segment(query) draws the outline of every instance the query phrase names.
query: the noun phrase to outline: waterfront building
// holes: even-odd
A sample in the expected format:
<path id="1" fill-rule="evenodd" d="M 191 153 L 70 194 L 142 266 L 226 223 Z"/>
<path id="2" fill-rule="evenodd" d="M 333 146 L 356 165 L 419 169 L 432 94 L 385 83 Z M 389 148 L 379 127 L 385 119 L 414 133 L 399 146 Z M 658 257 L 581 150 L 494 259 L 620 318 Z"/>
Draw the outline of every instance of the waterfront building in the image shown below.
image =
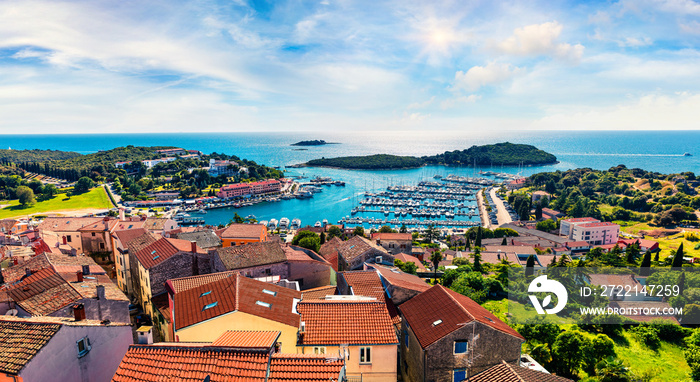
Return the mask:
<path id="1" fill-rule="evenodd" d="M 404 381 L 429 381 L 444 382 L 461 381 L 500 363 L 505 360 L 510 363 L 519 362 L 524 338 L 513 329 L 490 312 L 469 298 L 437 284 L 426 291 L 402 304 L 399 308 L 402 316 L 402 328 L 400 350 L 400 369 Z"/>
<path id="2" fill-rule="evenodd" d="M 269 180 L 246 183 L 238 183 L 226 185 L 221 187 L 217 194 L 218 198 L 231 198 L 244 197 L 256 195 L 261 195 L 280 192 L 283 184 L 279 181 L 274 179 L 267 179 Z"/>

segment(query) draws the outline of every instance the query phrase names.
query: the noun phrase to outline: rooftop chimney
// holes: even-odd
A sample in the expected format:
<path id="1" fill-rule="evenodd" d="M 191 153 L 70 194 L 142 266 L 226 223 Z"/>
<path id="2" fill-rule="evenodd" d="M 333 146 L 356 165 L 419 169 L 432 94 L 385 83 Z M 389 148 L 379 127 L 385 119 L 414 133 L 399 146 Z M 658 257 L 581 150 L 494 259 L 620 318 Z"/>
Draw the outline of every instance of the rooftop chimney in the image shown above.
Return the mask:
<path id="1" fill-rule="evenodd" d="M 65 235 L 62 237 L 62 239 L 63 245 L 67 245 L 67 239 Z"/>
<path id="2" fill-rule="evenodd" d="M 90 273 L 90 269 L 89 265 L 82 265 L 82 271 L 83 275 L 89 275 Z"/>
<path id="3" fill-rule="evenodd" d="M 197 246 L 195 241 L 192 241 L 191 244 L 191 251 L 192 253 L 196 253 L 197 251 Z"/>
<path id="4" fill-rule="evenodd" d="M 106 298 L 105 293 L 105 289 L 104 285 L 97 285 L 96 289 L 97 299 L 102 301 L 107 299 Z"/>
<path id="5" fill-rule="evenodd" d="M 77 278 L 77 282 L 83 282 L 83 272 L 81 271 L 77 271 L 76 274 Z"/>
<path id="6" fill-rule="evenodd" d="M 13 264 L 16 265 L 18 264 L 18 258 L 14 257 L 13 260 Z"/>
<path id="7" fill-rule="evenodd" d="M 125 212 L 124 208 L 119 208 L 119 220 L 121 221 L 125 221 Z"/>
<path id="8" fill-rule="evenodd" d="M 73 305 L 73 309 L 75 321 L 81 321 L 86 319 L 84 304 L 80 303 L 82 304 L 79 304 Z"/>

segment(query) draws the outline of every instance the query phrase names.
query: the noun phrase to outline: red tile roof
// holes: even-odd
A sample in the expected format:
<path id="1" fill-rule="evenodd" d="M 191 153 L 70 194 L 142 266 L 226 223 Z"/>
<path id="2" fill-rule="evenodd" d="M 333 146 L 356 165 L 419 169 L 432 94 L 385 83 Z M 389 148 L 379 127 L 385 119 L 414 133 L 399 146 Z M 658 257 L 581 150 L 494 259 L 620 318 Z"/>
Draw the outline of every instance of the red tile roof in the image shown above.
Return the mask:
<path id="1" fill-rule="evenodd" d="M 115 226 L 120 222 L 116 219 L 109 219 L 107 220 L 101 219 L 101 220 L 86 225 L 77 230 L 83 232 L 107 231 L 112 231 Z"/>
<path id="2" fill-rule="evenodd" d="M 416 296 L 402 304 L 400 309 L 403 317 L 409 325 L 424 349 L 447 335 L 460 328 L 466 323 L 477 321 L 494 329 L 524 340 L 522 336 L 487 310 L 469 298 L 446 288 L 441 285 L 435 285 L 427 291 Z"/>
<path id="3" fill-rule="evenodd" d="M 52 269 L 48 268 L 35 273 L 21 281 L 8 291 L 8 295 L 22 307 L 26 311 L 32 315 L 37 316 L 48 315 L 68 305 L 76 302 L 82 298 L 65 280 Z"/>
<path id="4" fill-rule="evenodd" d="M 258 242 L 237 246 L 218 248 L 216 252 L 219 258 L 225 266 L 227 270 L 241 269 L 283 262 L 287 260 L 287 256 L 279 243 L 273 242 Z"/>
<path id="5" fill-rule="evenodd" d="M 305 331 L 298 342 L 303 345 L 372 344 L 399 344 L 391 319 L 383 302 L 367 301 L 344 301 L 318 300 L 316 301 L 302 301 L 297 305 L 297 309 L 301 315 L 301 321 L 305 323 Z"/>
<path id="6" fill-rule="evenodd" d="M 124 248 L 126 248 L 127 244 L 133 240 L 141 236 L 145 235 L 148 231 L 143 228 L 135 228 L 131 229 L 116 230 L 113 234 L 121 243 Z"/>
<path id="7" fill-rule="evenodd" d="M 589 247 L 590 245 L 588 242 L 584 241 L 574 241 L 570 242 L 567 242 L 565 243 L 567 247 L 571 248 L 574 247 Z"/>
<path id="8" fill-rule="evenodd" d="M 243 350 L 206 346 L 191 346 L 175 344 L 159 344 L 157 345 L 131 345 L 124 357 L 112 380 L 113 382 L 164 381 L 199 382 L 204 381 L 205 377 L 210 376 L 212 382 L 223 381 L 250 382 L 265 382 L 269 357 L 268 352 L 253 350 Z"/>
<path id="9" fill-rule="evenodd" d="M 267 229 L 264 225 L 258 224 L 234 224 L 236 223 L 230 225 L 219 234 L 222 239 L 259 239 L 260 237 L 264 237 L 267 233 Z"/>
<path id="10" fill-rule="evenodd" d="M 148 217 L 144 222 L 142 226 L 144 228 L 148 230 L 160 231 L 165 229 L 165 224 L 171 219 L 163 218 L 158 218 Z"/>
<path id="11" fill-rule="evenodd" d="M 394 267 L 388 267 L 377 264 L 371 264 L 371 267 L 375 268 L 386 282 L 397 287 L 423 292 L 431 288 L 431 286 L 418 276 L 403 272 Z"/>
<path id="12" fill-rule="evenodd" d="M 372 240 L 395 240 L 412 241 L 412 234 L 410 233 L 375 233 L 371 235 Z"/>
<path id="13" fill-rule="evenodd" d="M 583 222 L 597 222 L 600 220 L 590 217 L 583 217 L 581 218 L 571 218 L 562 220 L 562 222 L 576 223 Z"/>
<path id="14" fill-rule="evenodd" d="M 502 382 L 573 382 L 573 380 L 558 376 L 530 369 L 516 365 L 509 364 L 502 360 L 502 363 L 492 367 L 478 374 L 473 376 L 466 381 L 471 382 L 491 382 L 495 381 Z"/>
<path id="15" fill-rule="evenodd" d="M 271 358 L 270 369 L 270 376 L 267 382 L 337 382 L 340 376 L 340 372 L 344 365 L 344 360 L 341 358 L 335 358 L 322 355 L 298 354 L 273 354 Z"/>
<path id="16" fill-rule="evenodd" d="M 212 346 L 240 348 L 256 348 L 271 349 L 280 337 L 281 332 L 277 331 L 252 331 L 228 330 L 212 343 Z"/>
<path id="17" fill-rule="evenodd" d="M 76 232 L 81 228 L 90 224 L 94 224 L 97 222 L 102 221 L 102 218 L 82 217 L 47 217 L 38 225 L 39 231 L 68 232 Z"/>
<path id="18" fill-rule="evenodd" d="M 363 296 L 376 298 L 379 302 L 384 301 L 393 324 L 399 324 L 401 320 L 395 305 L 388 297 L 385 292 L 380 278 L 376 270 L 367 270 L 365 271 L 352 271 L 339 273 L 345 280 L 352 289 L 354 295 L 359 296 Z"/>
<path id="19" fill-rule="evenodd" d="M 608 222 L 591 222 L 593 223 L 588 223 L 580 224 L 579 226 L 584 228 L 591 227 L 613 226 L 615 226 L 619 227 L 619 225 L 614 223 Z"/>
<path id="20" fill-rule="evenodd" d="M 167 238 L 161 238 L 138 251 L 135 255 L 144 268 L 149 269 L 161 263 L 179 252 L 186 252 L 191 253 L 191 243 L 183 240 Z M 199 254 L 205 252 L 198 247 L 197 247 L 195 248 Z"/>
<path id="21" fill-rule="evenodd" d="M 337 291 L 337 287 L 332 285 L 328 286 L 325 286 L 309 289 L 302 291 L 302 300 L 313 300 L 324 299 L 328 295 L 335 295 Z"/>
<path id="22" fill-rule="evenodd" d="M 173 279 L 168 280 L 167 283 L 171 286 L 171 290 L 175 293 L 177 293 L 216 281 L 232 276 L 237 273 L 230 271 L 225 271 L 216 273 L 179 278 Z"/>
<path id="23" fill-rule="evenodd" d="M 367 239 L 363 237 L 359 236 L 354 236 L 339 246 L 338 249 L 339 255 L 343 257 L 347 262 L 351 262 L 351 260 L 363 255 L 372 249 L 375 249 L 385 253 L 387 253 L 384 248 L 373 243 Z"/>
<path id="24" fill-rule="evenodd" d="M 46 254 L 42 254 L 35 256 L 25 262 L 2 270 L 2 273 L 6 284 L 12 284 L 18 281 L 26 275 L 26 269 L 29 268 L 32 272 L 36 272 L 42 269 L 50 267 L 51 265 Z"/>
<path id="25" fill-rule="evenodd" d="M 51 339 L 58 331 L 62 325 L 55 324 L 28 322 L 6 321 L 0 317 L 0 371 L 6 373 L 17 375 L 22 369 Z"/>
<path id="26" fill-rule="evenodd" d="M 427 271 L 427 270 L 420 260 L 418 258 L 408 254 L 403 253 L 399 253 L 394 256 L 395 260 L 399 260 L 405 263 L 410 262 L 414 263 L 416 265 L 417 271 Z"/>
<path id="27" fill-rule="evenodd" d="M 271 284 L 251 279 L 236 274 L 229 277 L 177 293 L 174 295 L 175 329 L 178 330 L 189 326 L 230 312 L 239 311 L 295 327 L 299 326 L 299 315 L 293 312 L 294 301 L 301 299 L 301 292 Z"/>

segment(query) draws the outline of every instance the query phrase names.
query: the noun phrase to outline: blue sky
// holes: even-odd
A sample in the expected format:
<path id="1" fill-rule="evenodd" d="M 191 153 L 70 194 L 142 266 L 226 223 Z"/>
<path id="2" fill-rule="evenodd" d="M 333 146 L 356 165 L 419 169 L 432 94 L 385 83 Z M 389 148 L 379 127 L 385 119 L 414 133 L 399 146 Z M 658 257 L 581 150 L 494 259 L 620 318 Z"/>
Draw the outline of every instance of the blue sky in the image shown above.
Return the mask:
<path id="1" fill-rule="evenodd" d="M 216 1 L 62 1 L 2 0 L 0 10 L 0 134 L 25 133 L 108 133 L 209 131 L 456 130 L 463 131 L 527 129 L 697 129 L 700 106 L 700 4 L 690 0 L 644 0 L 585 2 L 551 1 L 290 1 L 238 0 Z"/>

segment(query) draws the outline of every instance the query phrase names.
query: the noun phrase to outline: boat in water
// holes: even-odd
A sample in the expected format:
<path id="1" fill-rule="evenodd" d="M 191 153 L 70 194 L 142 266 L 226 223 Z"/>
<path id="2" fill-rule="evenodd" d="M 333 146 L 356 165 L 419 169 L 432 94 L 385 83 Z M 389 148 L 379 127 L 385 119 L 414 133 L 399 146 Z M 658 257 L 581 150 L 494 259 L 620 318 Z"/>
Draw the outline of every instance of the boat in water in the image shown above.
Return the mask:
<path id="1" fill-rule="evenodd" d="M 289 227 L 290 221 L 288 218 L 284 217 L 282 217 L 279 222 L 279 224 L 278 228 L 282 230 L 284 229 L 288 229 Z"/>
<path id="2" fill-rule="evenodd" d="M 688 152 L 686 152 L 682 155 L 685 156 L 692 156 L 692 154 Z"/>
<path id="3" fill-rule="evenodd" d="M 318 228 L 322 227 L 322 223 L 320 221 L 316 221 L 316 224 L 315 222 L 314 227 Z"/>
<path id="4" fill-rule="evenodd" d="M 291 229 L 297 229 L 301 227 L 301 220 L 297 218 L 294 218 L 291 222 L 290 230 Z"/>
<path id="5" fill-rule="evenodd" d="M 272 220 L 271 218 L 267 225 L 268 228 L 271 229 L 276 229 L 278 225 L 278 220 L 277 220 L 273 218 Z"/>
<path id="6" fill-rule="evenodd" d="M 328 225 L 328 221 L 327 219 L 323 219 L 322 222 L 323 227 L 327 226 Z"/>

